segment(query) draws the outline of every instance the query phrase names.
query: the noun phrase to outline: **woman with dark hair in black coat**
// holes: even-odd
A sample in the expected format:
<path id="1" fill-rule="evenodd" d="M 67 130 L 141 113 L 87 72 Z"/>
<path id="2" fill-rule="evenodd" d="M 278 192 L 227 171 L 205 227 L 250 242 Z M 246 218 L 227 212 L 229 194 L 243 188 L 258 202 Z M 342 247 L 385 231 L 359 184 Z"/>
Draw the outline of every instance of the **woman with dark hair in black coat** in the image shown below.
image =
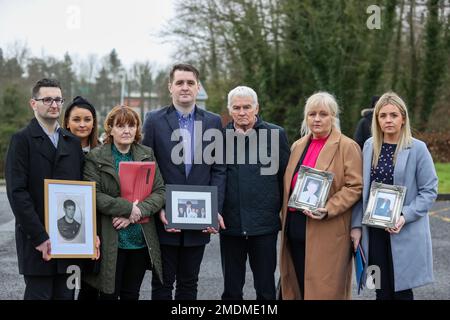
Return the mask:
<path id="1" fill-rule="evenodd" d="M 76 96 L 66 109 L 63 121 L 63 127 L 79 138 L 80 138 L 83 151 L 86 154 L 98 144 L 98 130 L 96 110 L 90 102 L 81 96 Z"/>
<path id="2" fill-rule="evenodd" d="M 97 117 L 95 107 L 86 99 L 81 96 L 76 96 L 65 110 L 63 122 L 63 127 L 65 128 L 80 139 L 83 152 L 86 155 L 89 151 L 97 146 L 98 142 L 98 132 Z M 78 300 L 97 300 L 100 292 L 82 280 L 81 285 L 81 289 L 78 295 Z M 85 261 L 83 268 L 83 272 L 96 273 L 99 271 L 100 261 Z M 100 221 L 96 221 L 98 226 Z"/>

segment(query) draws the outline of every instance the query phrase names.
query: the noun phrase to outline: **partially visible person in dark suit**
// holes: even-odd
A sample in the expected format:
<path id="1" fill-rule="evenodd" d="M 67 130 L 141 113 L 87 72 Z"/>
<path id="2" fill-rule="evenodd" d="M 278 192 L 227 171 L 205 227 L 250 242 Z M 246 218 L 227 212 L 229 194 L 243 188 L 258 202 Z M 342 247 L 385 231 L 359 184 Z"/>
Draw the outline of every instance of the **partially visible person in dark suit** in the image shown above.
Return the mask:
<path id="1" fill-rule="evenodd" d="M 183 206 L 179 206 L 178 209 L 178 217 L 185 217 L 185 210 Z"/>
<path id="2" fill-rule="evenodd" d="M 354 139 L 362 149 L 366 140 L 372 136 L 371 131 L 372 120 L 374 107 L 379 99 L 379 96 L 372 96 L 371 101 L 371 107 L 362 110 L 361 113 L 362 118 L 359 121 L 355 130 Z"/>
<path id="3" fill-rule="evenodd" d="M 79 139 L 63 128 L 58 124 L 58 120 L 64 100 L 59 82 L 49 79 L 42 79 L 37 82 L 32 90 L 32 96 L 29 103 L 34 112 L 34 118 L 30 121 L 29 125 L 12 136 L 6 158 L 6 165 L 5 174 L 8 199 L 16 220 L 16 227 L 15 232 L 19 269 L 19 273 L 24 275 L 25 287 L 24 299 L 37 300 L 63 299 L 69 300 L 74 298 L 74 289 L 68 289 L 67 281 L 70 274 L 66 273 L 69 266 L 80 262 L 69 259 L 50 259 L 51 243 L 44 222 L 44 179 L 82 180 L 82 173 L 84 158 Z"/>
<path id="4" fill-rule="evenodd" d="M 217 161 L 207 164 L 201 155 L 201 161 L 193 163 L 195 153 L 202 155 L 205 148 L 217 142 L 194 141 L 195 131 L 200 130 L 217 129 L 221 135 L 222 126 L 220 116 L 202 109 L 196 105 L 196 99 L 200 89 L 199 72 L 194 66 L 187 64 L 178 64 L 173 66 L 170 72 L 168 85 L 172 98 L 172 104 L 159 110 L 153 111 L 147 114 L 143 129 L 144 135 L 143 144 L 150 147 L 154 150 L 164 181 L 168 184 L 191 185 L 205 185 L 218 186 L 218 211 L 221 212 L 226 177 L 225 166 Z M 165 229 L 164 226 L 167 222 L 165 211 L 161 210 L 159 219 L 155 219 L 161 246 L 163 273 L 163 285 L 158 281 L 152 281 L 152 299 L 159 300 L 173 300 L 173 288 L 176 280 L 175 300 L 195 300 L 197 296 L 198 275 L 206 244 L 210 241 L 210 233 L 217 232 L 216 228 L 210 228 L 203 231 L 195 230 L 185 230 Z M 180 164 L 172 158 L 172 151 L 181 143 L 183 147 L 183 158 Z M 180 136 L 175 142 L 171 138 L 174 132 L 181 132 Z M 222 218 L 219 214 L 219 223 L 224 227 Z M 198 131 L 200 138 L 203 133 Z"/>

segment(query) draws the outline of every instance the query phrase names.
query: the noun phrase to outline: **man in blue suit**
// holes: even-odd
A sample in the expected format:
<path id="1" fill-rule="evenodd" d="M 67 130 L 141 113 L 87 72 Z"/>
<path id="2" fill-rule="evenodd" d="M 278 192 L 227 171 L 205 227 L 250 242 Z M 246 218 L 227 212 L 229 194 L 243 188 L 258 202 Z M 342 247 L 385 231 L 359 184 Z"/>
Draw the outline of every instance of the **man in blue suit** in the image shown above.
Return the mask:
<path id="1" fill-rule="evenodd" d="M 172 67 L 169 77 L 169 88 L 172 98 L 171 105 L 147 114 L 143 127 L 144 137 L 143 144 L 153 149 L 165 183 L 170 184 L 193 185 L 210 185 L 218 187 L 218 211 L 222 210 L 226 176 L 226 168 L 224 164 L 214 162 L 208 165 L 201 156 L 200 163 L 194 155 L 203 154 L 203 149 L 217 141 L 206 142 L 196 137 L 203 136 L 195 130 L 204 130 L 213 129 L 222 130 L 221 118 L 217 115 L 201 109 L 196 105 L 196 98 L 200 89 L 198 69 L 188 64 L 178 64 Z M 198 275 L 206 244 L 210 241 L 210 233 L 217 233 L 216 228 L 201 231 L 169 229 L 165 230 L 164 226 L 167 222 L 165 212 L 161 209 L 160 218 L 156 222 L 161 248 L 163 271 L 163 285 L 156 279 L 152 283 L 152 299 L 159 300 L 173 300 L 172 290 L 176 279 L 176 285 L 175 300 L 195 300 L 197 296 Z M 183 161 L 179 165 L 172 157 L 172 152 L 181 142 L 183 146 Z M 182 129 L 179 141 L 171 141 L 172 134 L 178 129 Z M 220 228 L 224 228 L 222 217 L 219 215 Z"/>

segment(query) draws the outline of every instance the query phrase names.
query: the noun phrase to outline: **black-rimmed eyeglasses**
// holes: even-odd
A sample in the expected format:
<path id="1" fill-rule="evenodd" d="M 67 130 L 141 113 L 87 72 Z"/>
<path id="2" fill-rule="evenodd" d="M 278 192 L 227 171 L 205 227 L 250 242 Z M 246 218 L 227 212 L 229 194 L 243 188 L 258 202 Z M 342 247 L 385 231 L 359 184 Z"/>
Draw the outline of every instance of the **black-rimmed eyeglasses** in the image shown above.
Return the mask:
<path id="1" fill-rule="evenodd" d="M 55 102 L 57 106 L 61 106 L 64 102 L 64 99 L 62 98 L 56 97 L 58 98 L 47 97 L 46 97 L 38 99 L 34 98 L 35 101 L 42 101 L 44 105 L 49 106 L 50 106 Z"/>

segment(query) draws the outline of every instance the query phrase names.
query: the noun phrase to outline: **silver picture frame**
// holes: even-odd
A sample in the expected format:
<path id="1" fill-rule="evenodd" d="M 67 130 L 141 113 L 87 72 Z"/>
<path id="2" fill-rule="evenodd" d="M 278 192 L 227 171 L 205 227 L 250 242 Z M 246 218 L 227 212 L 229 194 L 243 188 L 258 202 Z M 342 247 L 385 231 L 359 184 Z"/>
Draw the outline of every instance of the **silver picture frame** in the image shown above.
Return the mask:
<path id="1" fill-rule="evenodd" d="M 386 228 L 394 228 L 398 221 L 402 211 L 406 191 L 406 187 L 404 186 L 391 185 L 379 183 L 374 181 L 371 185 L 369 198 L 367 206 L 363 216 L 362 224 L 373 227 L 385 229 Z"/>
<path id="2" fill-rule="evenodd" d="M 294 189 L 288 201 L 288 207 L 300 210 L 310 210 L 315 215 L 321 217 L 326 214 L 317 211 L 318 208 L 322 208 L 325 206 L 334 176 L 334 174 L 330 172 L 319 170 L 302 165 L 299 169 L 298 176 Z"/>

